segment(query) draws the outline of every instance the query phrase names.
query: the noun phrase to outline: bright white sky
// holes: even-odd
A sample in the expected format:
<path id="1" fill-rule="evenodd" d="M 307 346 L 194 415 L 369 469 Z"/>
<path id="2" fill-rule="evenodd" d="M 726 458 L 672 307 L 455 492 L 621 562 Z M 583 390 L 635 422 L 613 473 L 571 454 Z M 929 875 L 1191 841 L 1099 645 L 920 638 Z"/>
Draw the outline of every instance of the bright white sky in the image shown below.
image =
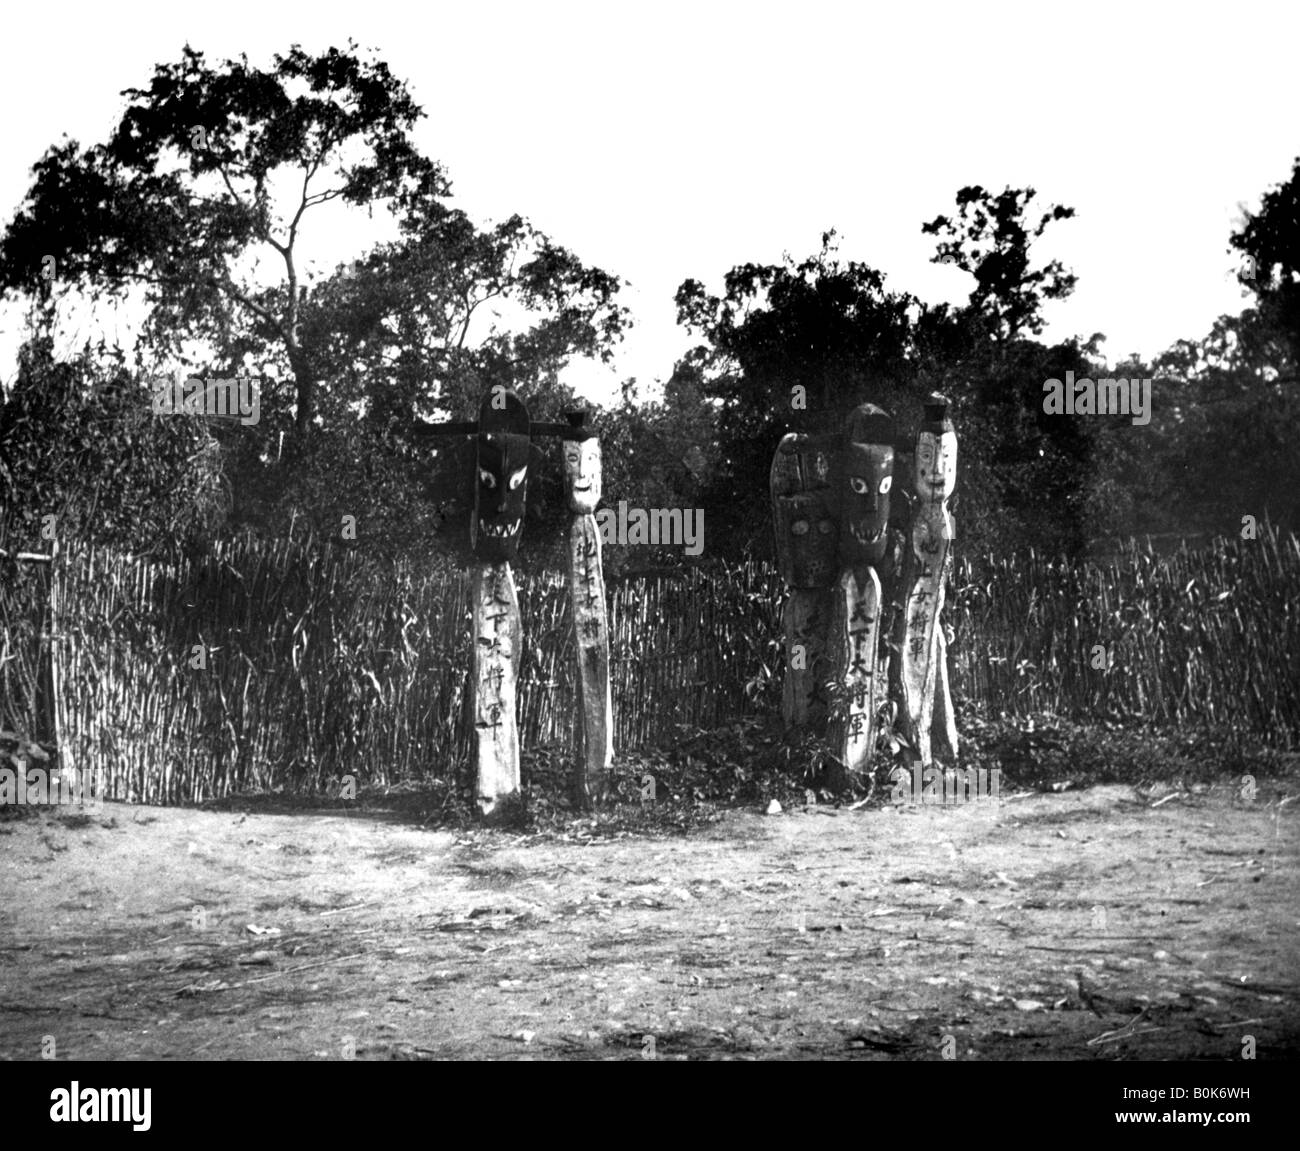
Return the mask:
<path id="1" fill-rule="evenodd" d="M 730 266 L 814 253 L 823 229 L 839 229 L 842 257 L 863 260 L 887 274 L 887 286 L 933 301 L 963 301 L 971 284 L 962 272 L 929 264 L 935 241 L 920 234 L 921 222 L 952 211 L 959 186 L 1035 186 L 1040 202 L 1073 205 L 1077 218 L 1048 228 L 1039 259 L 1061 258 L 1081 279 L 1071 300 L 1049 306 L 1046 338 L 1105 331 L 1109 357 L 1158 353 L 1178 338 L 1202 336 L 1216 317 L 1244 306 L 1226 243 L 1240 210 L 1287 177 L 1300 145 L 1295 50 L 1300 41 L 1300 6 L 1293 1 L 1224 4 L 858 3 L 657 0 L 653 3 L 323 2 L 289 7 L 233 0 L 201 5 L 119 2 L 11 5 L 0 47 L 0 107 L 4 107 L 0 218 L 7 220 L 27 189 L 30 164 L 64 132 L 84 144 L 102 141 L 121 113 L 120 89 L 146 84 L 156 63 L 177 60 L 186 40 L 215 63 L 242 52 L 261 67 L 295 41 L 312 53 L 353 39 L 378 51 L 427 112 L 416 140 L 449 170 L 458 204 L 482 223 L 518 211 L 585 260 L 632 281 L 624 294 L 636 320 L 613 369 L 576 365 L 570 381 L 592 399 L 607 400 L 624 377 L 662 381 L 689 340 L 676 325 L 672 295 L 683 278 L 696 277 L 716 291 Z M 323 270 L 364 250 L 371 234 L 363 216 L 354 231 L 306 227 L 304 250 Z M 20 317 L 9 311 L 0 330 L 0 378 L 12 380 Z"/>

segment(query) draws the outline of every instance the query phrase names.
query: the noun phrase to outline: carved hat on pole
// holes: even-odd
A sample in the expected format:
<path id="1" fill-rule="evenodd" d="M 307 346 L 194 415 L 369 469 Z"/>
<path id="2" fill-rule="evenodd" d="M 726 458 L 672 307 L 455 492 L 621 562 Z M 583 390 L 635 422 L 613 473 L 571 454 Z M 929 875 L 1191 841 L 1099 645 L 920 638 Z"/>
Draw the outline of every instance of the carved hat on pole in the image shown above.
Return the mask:
<path id="1" fill-rule="evenodd" d="M 565 476 L 568 483 L 569 506 L 572 513 L 593 514 L 602 495 L 602 458 L 600 441 L 594 428 L 587 424 L 587 413 L 583 411 L 566 412 L 569 428 L 563 435 L 562 450 Z"/>
<path id="2" fill-rule="evenodd" d="M 924 418 L 917 435 L 915 466 L 915 484 L 918 497 L 924 501 L 939 502 L 952 496 L 956 483 L 957 443 L 954 425 L 948 415 L 948 399 L 937 393 L 930 393 L 923 405 Z"/>

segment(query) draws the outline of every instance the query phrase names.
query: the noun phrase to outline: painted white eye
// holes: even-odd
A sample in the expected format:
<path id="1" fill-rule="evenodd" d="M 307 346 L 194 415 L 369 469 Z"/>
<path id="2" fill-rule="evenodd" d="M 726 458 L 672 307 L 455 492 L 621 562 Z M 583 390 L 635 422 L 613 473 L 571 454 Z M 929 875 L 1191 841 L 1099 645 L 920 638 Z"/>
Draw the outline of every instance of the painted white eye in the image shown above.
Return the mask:
<path id="1" fill-rule="evenodd" d="M 850 477 L 850 481 L 853 492 L 860 495 L 865 495 L 868 491 L 868 485 L 866 481 L 860 477 Z"/>
<path id="2" fill-rule="evenodd" d="M 808 533 L 809 529 L 809 524 L 804 520 L 797 520 L 791 526 L 791 533 L 797 536 L 800 536 Z"/>
<path id="3" fill-rule="evenodd" d="M 892 476 L 887 475 L 881 479 L 879 487 L 879 494 L 886 494 L 891 490 L 892 484 Z"/>
<path id="4" fill-rule="evenodd" d="M 523 482 L 526 474 L 526 467 L 517 471 L 510 477 L 509 484 L 509 490 L 517 490 Z"/>
<path id="5" fill-rule="evenodd" d="M 490 489 L 495 488 L 496 484 L 496 480 L 492 473 L 485 469 L 479 468 L 480 482 L 486 487 Z"/>

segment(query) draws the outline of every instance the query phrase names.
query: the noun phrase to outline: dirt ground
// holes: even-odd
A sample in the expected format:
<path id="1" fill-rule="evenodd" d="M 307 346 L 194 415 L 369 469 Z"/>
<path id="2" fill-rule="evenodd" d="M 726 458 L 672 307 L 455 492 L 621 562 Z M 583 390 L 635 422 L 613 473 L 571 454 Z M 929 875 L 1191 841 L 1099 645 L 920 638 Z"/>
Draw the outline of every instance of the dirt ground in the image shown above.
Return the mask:
<path id="1" fill-rule="evenodd" d="M 0 823 L 0 1057 L 35 1060 L 53 1042 L 58 1059 L 429 1058 L 1238 1059 L 1253 1035 L 1259 1059 L 1300 1054 L 1300 948 L 1296 808 L 1276 789 L 1247 804 L 1226 783 L 1187 791 L 1110 786 L 947 807 L 801 808 L 776 814 L 734 809 L 687 835 L 592 837 L 576 822 L 568 833 L 428 830 L 411 810 L 210 811 L 105 805 L 89 818 L 43 812 Z"/>

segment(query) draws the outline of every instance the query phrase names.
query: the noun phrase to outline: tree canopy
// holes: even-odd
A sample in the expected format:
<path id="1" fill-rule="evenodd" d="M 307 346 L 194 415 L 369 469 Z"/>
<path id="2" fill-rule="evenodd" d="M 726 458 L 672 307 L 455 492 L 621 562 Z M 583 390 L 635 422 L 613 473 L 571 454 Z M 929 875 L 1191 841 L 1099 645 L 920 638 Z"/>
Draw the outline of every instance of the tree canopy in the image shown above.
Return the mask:
<path id="1" fill-rule="evenodd" d="M 85 147 L 65 138 L 36 161 L 29 190 L 0 238 L 0 293 L 28 304 L 31 318 L 15 384 L 0 415 L 0 495 L 9 527 L 30 535 L 51 511 L 86 534 L 131 545 L 246 528 L 281 535 L 300 523 L 352 547 L 454 560 L 466 535 L 469 443 L 421 441 L 421 420 L 471 417 L 485 389 L 499 383 L 522 394 L 536 420 L 557 420 L 578 401 L 564 378 L 575 357 L 609 361 L 633 318 L 620 300 L 622 281 L 535 228 L 522 213 L 482 224 L 453 202 L 447 172 L 414 143 L 422 109 L 385 64 L 348 46 L 313 55 L 296 45 L 261 68 L 242 57 L 213 64 L 192 47 L 123 94 L 125 105 L 107 140 Z M 960 434 L 959 531 L 974 549 L 1028 545 L 1075 554 L 1128 531 L 1229 531 L 1242 513 L 1300 522 L 1300 498 L 1277 478 L 1300 471 L 1293 435 L 1300 338 L 1300 159 L 1286 181 L 1266 191 L 1229 239 L 1251 305 L 1151 360 L 1106 364 L 1099 334 L 1043 343 L 1046 305 L 1068 302 L 1077 278 L 1057 260 L 1036 260 L 1038 241 L 1075 209 L 1037 203 L 1034 188 L 960 187 L 953 211 L 919 225 L 937 243 L 933 261 L 962 269 L 973 281 L 964 305 L 931 304 L 888 287 L 883 271 L 841 256 L 833 229 L 808 257 L 735 265 L 716 288 L 687 277 L 675 293 L 678 321 L 697 342 L 673 367 L 658 402 L 641 403 L 633 380 L 597 420 L 605 447 L 606 502 L 705 509 L 709 554 L 735 558 L 769 551 L 768 467 L 781 434 L 839 427 L 850 408 L 870 400 L 895 413 L 902 469 L 924 394 L 937 389 L 951 397 Z M 199 376 L 253 375 L 262 387 L 261 420 L 252 427 L 147 418 L 152 370 L 179 365 Z M 1151 423 L 1136 430 L 1126 418 L 1066 419 L 1045 410 L 1042 387 L 1069 374 L 1153 380 Z M 138 299 L 144 317 L 134 354 L 99 343 L 59 361 L 52 333 L 65 300 Z M 566 511 L 556 445 L 538 443 L 524 552 L 544 559 Z M 307 258 L 310 237 L 342 213 L 378 219 L 359 251 L 321 274 Z M 356 539 L 339 537 L 346 516 L 357 523 Z M 611 570 L 631 559 L 611 548 Z"/>
<path id="2" fill-rule="evenodd" d="M 521 390 L 544 418 L 573 400 L 559 376 L 573 356 L 608 358 L 628 323 L 617 277 L 589 265 L 518 216 L 482 227 L 452 203 L 444 168 L 417 150 L 411 131 L 424 113 L 383 62 L 360 57 L 351 45 L 312 56 L 296 45 L 262 69 L 242 57 L 215 65 L 187 45 L 179 62 L 157 66 L 147 87 L 125 91 L 126 107 L 108 140 L 85 148 L 66 139 L 36 162 L 28 194 L 0 239 L 0 292 L 53 305 L 63 298 L 143 297 L 147 313 L 136 354 L 140 364 L 187 363 L 198 376 L 254 374 L 262 386 L 262 422 L 221 440 L 225 472 L 241 476 L 230 521 L 274 530 L 300 515 L 328 534 L 345 513 L 358 517 L 372 542 L 400 545 L 446 519 L 440 510 L 412 517 L 411 492 L 430 494 L 428 474 L 446 470 L 404 439 L 420 416 L 471 412 L 484 386 L 499 382 Z M 303 251 L 307 225 L 334 200 L 332 209 L 386 214 L 392 234 L 322 278 L 307 274 Z M 444 475 L 434 488 L 456 486 Z"/>

